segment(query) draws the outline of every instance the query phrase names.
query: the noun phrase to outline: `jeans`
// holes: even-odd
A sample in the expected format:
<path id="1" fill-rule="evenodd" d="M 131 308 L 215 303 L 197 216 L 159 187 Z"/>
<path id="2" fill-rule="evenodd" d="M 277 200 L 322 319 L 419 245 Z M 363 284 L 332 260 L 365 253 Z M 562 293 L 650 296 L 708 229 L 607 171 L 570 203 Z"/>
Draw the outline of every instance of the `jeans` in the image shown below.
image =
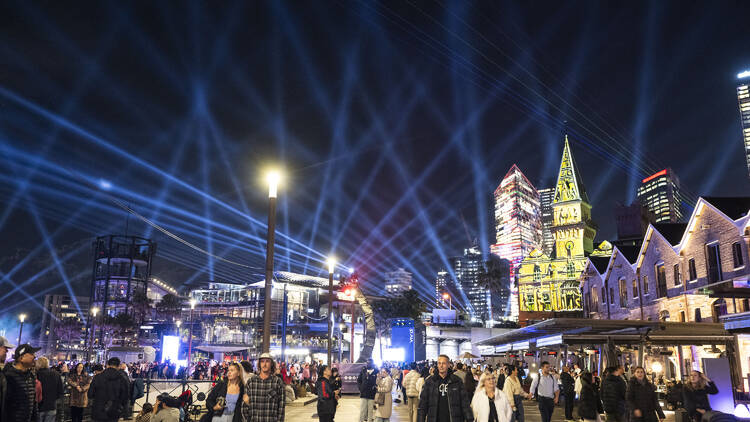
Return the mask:
<path id="1" fill-rule="evenodd" d="M 83 414 L 84 408 L 82 407 L 71 406 L 70 411 L 71 417 L 71 421 L 74 422 L 82 422 L 83 420 Z"/>
<path id="2" fill-rule="evenodd" d="M 554 399 L 541 396 L 538 396 L 538 405 L 541 416 L 542 422 L 550 422 L 554 408 Z"/>
<path id="3" fill-rule="evenodd" d="M 38 421 L 41 422 L 55 422 L 56 420 L 56 410 L 53 410 L 49 411 L 42 411 L 38 412 Z"/>
<path id="4" fill-rule="evenodd" d="M 417 415 L 418 413 L 419 397 L 417 396 L 409 396 L 408 402 L 409 410 L 409 422 L 416 422 Z"/>
<path id="5" fill-rule="evenodd" d="M 606 413 L 606 421 L 609 422 L 625 422 L 627 421 L 626 417 L 626 413 L 621 414 L 615 413 Z"/>
<path id="6" fill-rule="evenodd" d="M 514 395 L 514 401 L 512 405 L 516 407 L 516 411 L 514 411 L 509 422 L 524 422 L 524 412 L 523 397 L 520 395 Z"/>
<path id="7" fill-rule="evenodd" d="M 359 422 L 372 422 L 374 417 L 374 399 L 360 398 L 360 411 Z"/>

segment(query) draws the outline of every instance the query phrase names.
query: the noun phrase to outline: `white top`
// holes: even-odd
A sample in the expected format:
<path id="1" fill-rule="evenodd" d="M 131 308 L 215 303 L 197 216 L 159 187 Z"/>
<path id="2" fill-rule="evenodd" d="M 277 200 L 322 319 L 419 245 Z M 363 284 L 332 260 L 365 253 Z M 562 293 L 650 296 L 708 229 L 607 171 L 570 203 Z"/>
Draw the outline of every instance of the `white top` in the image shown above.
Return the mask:
<path id="1" fill-rule="evenodd" d="M 559 391 L 559 387 L 557 382 L 551 374 L 545 376 L 540 372 L 538 376 L 534 379 L 530 388 L 531 395 L 537 395 L 542 397 L 551 398 L 555 398 L 555 393 Z"/>

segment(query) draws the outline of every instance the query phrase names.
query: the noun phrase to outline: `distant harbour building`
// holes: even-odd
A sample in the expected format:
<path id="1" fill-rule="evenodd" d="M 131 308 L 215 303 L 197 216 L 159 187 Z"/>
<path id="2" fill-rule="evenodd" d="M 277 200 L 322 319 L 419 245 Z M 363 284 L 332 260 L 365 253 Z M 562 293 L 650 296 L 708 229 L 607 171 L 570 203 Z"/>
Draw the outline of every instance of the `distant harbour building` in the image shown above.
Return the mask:
<path id="1" fill-rule="evenodd" d="M 666 168 L 643 179 L 637 193 L 638 201 L 652 213 L 653 212 L 656 223 L 670 222 L 675 223 L 682 220 L 682 196 L 680 190 L 680 180 L 671 168 Z"/>
<path id="2" fill-rule="evenodd" d="M 575 162 L 566 136 L 553 202 L 553 223 L 551 230 L 555 240 L 555 245 L 551 256 L 536 248 L 521 262 L 518 272 L 519 294 L 520 303 L 519 322 L 523 325 L 557 315 L 566 315 L 572 317 L 581 317 L 583 310 L 579 279 L 587 263 L 587 256 L 594 251 L 593 242 L 597 229 L 591 218 L 591 207 L 582 180 Z"/>
<path id="3" fill-rule="evenodd" d="M 408 290 L 412 290 L 412 274 L 402 268 L 399 268 L 394 271 L 385 273 L 385 285 L 386 295 L 390 296 L 394 296 Z"/>
<path id="4" fill-rule="evenodd" d="M 739 82 L 737 88 L 737 94 L 739 106 L 741 127 L 748 175 L 750 178 L 750 70 L 745 70 L 737 75 Z"/>
<path id="5" fill-rule="evenodd" d="M 491 319 L 491 311 L 488 307 L 487 300 L 487 289 L 481 285 L 479 278 L 483 263 L 482 254 L 477 245 L 464 249 L 462 256 L 450 258 L 450 260 L 456 279 L 457 285 L 469 301 L 465 305 L 473 321 L 487 320 Z M 457 298 L 452 298 L 454 305 Z"/>
<path id="6" fill-rule="evenodd" d="M 67 295 L 44 295 L 44 311 L 40 328 L 39 344 L 45 355 L 61 357 L 76 355 L 81 359 L 86 340 L 86 324 L 83 316 L 89 316 L 89 297 L 76 296 L 74 301 L 72 297 Z"/>
<path id="7" fill-rule="evenodd" d="M 515 285 L 516 268 L 521 261 L 533 250 L 541 248 L 543 243 L 543 224 L 542 224 L 539 193 L 514 163 L 506 174 L 494 193 L 495 201 L 495 212 L 496 244 L 491 245 L 491 252 L 500 258 L 508 260 L 510 264 L 509 275 L 511 282 L 510 300 L 511 318 L 517 320 L 518 298 L 518 291 Z"/>

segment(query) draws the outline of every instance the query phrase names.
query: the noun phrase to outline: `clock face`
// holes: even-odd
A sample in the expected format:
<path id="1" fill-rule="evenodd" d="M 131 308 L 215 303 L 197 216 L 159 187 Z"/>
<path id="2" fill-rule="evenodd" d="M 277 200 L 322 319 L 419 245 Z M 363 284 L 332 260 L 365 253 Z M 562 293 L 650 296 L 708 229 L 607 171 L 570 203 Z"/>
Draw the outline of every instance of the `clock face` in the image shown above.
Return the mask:
<path id="1" fill-rule="evenodd" d="M 571 241 L 567 241 L 565 245 L 565 248 L 570 251 L 573 249 L 574 245 L 575 244 Z"/>

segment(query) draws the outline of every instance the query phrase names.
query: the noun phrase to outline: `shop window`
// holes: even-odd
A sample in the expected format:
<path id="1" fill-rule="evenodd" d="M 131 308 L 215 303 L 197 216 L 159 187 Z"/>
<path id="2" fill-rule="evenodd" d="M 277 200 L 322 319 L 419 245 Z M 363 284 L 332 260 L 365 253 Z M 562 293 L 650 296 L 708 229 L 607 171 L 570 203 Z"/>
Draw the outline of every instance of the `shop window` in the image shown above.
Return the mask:
<path id="1" fill-rule="evenodd" d="M 690 258 L 688 262 L 689 281 L 693 281 L 697 279 L 697 274 L 695 260 L 694 258 Z"/>
<path id="2" fill-rule="evenodd" d="M 742 250 L 740 242 L 735 242 L 732 246 L 734 268 L 738 268 L 743 266 L 744 265 L 744 261 L 742 253 Z"/>

